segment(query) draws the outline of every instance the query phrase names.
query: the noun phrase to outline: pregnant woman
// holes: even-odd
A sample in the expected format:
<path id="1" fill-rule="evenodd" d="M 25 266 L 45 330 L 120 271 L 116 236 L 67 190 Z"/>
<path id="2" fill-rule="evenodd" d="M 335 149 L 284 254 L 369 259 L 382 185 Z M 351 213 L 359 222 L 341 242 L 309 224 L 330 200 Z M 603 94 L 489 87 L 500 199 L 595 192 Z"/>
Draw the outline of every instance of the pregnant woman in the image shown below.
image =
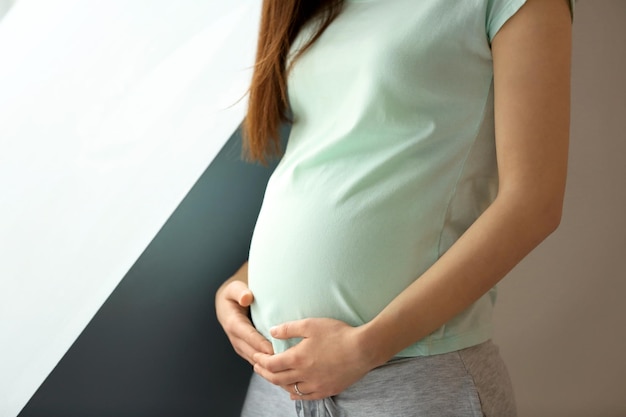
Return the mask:
<path id="1" fill-rule="evenodd" d="M 261 162 L 278 153 L 278 126 L 290 121 L 291 133 L 279 164 L 269 182 L 253 236 L 248 262 L 220 287 L 216 295 L 217 316 L 237 353 L 255 367 L 242 413 L 243 417 L 332 416 L 516 416 L 514 397 L 507 371 L 491 338 L 496 283 L 559 225 L 567 167 L 572 3 L 567 0 L 264 0 L 258 49 L 245 126 L 245 151 L 250 158 Z"/>

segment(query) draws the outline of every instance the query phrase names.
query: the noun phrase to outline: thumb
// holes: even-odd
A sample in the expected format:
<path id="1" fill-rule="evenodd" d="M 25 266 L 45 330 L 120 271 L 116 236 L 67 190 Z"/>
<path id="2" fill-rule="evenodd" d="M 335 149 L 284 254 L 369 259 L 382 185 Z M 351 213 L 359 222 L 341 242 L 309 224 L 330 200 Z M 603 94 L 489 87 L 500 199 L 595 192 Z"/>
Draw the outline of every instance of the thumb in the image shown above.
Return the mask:
<path id="1" fill-rule="evenodd" d="M 311 327 L 311 319 L 305 319 L 301 320 L 287 322 L 270 328 L 270 332 L 271 336 L 278 339 L 304 338 L 310 335 Z"/>
<path id="2" fill-rule="evenodd" d="M 225 296 L 230 299 L 236 302 L 243 307 L 249 307 L 253 301 L 254 297 L 247 284 L 239 280 L 235 280 L 228 285 Z"/>
<path id="3" fill-rule="evenodd" d="M 246 288 L 246 289 L 242 291 L 238 300 L 240 306 L 245 307 L 249 307 L 252 303 L 254 299 L 254 297 L 252 293 L 249 289 Z"/>

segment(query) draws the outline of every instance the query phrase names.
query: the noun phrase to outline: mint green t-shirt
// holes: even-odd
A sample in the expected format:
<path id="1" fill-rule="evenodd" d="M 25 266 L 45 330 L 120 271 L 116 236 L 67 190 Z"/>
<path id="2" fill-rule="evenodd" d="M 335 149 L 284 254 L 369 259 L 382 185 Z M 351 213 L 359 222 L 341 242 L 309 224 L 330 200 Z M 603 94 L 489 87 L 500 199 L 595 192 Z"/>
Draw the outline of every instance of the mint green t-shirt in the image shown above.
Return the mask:
<path id="1" fill-rule="evenodd" d="M 269 181 L 252 240 L 249 257 L 249 285 L 256 298 L 250 309 L 256 329 L 271 340 L 277 353 L 298 342 L 271 339 L 268 328 L 285 322 L 310 317 L 336 318 L 356 327 L 369 321 L 443 255 L 494 200 L 498 185 L 494 130 L 492 39 L 501 27 L 523 4 L 525 0 L 347 0 L 343 11 L 295 65 L 288 79 L 289 98 L 294 121 L 284 156 Z M 478 344 L 492 337 L 492 311 L 496 296 L 495 287 L 466 310 L 427 337 L 401 351 L 397 356 L 416 356 L 443 353 Z M 303 44 L 311 31 L 304 29 L 292 50 Z"/>

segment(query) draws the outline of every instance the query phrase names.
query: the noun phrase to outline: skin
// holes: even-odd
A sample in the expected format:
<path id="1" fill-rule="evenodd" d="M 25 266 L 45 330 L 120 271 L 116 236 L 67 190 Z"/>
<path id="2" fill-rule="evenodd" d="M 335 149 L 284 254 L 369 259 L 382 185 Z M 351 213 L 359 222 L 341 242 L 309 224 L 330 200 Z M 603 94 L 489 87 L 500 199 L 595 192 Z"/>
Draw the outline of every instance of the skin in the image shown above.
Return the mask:
<path id="1" fill-rule="evenodd" d="M 218 318 L 236 351 L 254 366 L 254 371 L 272 383 L 283 387 L 293 399 L 315 400 L 338 394 L 357 381 L 372 369 L 385 363 L 398 352 L 436 330 L 483 295 L 499 281 L 527 254 L 556 229 L 560 221 L 566 180 L 569 128 L 571 32 L 571 14 L 565 0 L 529 0 L 502 28 L 493 40 L 496 147 L 500 182 L 498 195 L 493 203 L 445 254 L 371 321 L 359 327 L 352 327 L 340 321 L 324 318 L 312 318 L 285 323 L 270 330 L 276 339 L 303 338 L 300 343 L 287 351 L 274 355 L 270 343 L 254 329 L 247 315 L 253 296 L 247 286 L 247 264 L 217 290 L 216 301 Z M 300 396 L 294 392 L 294 383 L 306 395 Z"/>
<path id="2" fill-rule="evenodd" d="M 271 343 L 254 328 L 248 316 L 249 308 L 254 299 L 253 295 L 247 286 L 248 266 L 247 261 L 234 275 L 222 284 L 216 293 L 215 305 L 218 320 L 224 329 L 237 354 L 254 366 L 256 362 L 252 359 L 255 354 L 262 354 L 273 355 L 273 349 Z"/>

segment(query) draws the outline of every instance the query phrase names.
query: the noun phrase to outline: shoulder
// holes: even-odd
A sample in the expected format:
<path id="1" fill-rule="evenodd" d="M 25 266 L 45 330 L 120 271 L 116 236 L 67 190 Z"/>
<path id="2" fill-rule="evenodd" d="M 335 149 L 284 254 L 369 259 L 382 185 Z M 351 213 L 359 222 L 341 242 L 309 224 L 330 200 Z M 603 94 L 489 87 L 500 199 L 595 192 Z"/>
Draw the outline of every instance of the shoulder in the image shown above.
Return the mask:
<path id="1" fill-rule="evenodd" d="M 506 23 L 524 7 L 531 0 L 487 0 L 486 9 L 486 32 L 491 43 L 495 36 Z M 568 5 L 570 12 L 570 17 L 573 18 L 575 0 L 558 0 Z"/>

